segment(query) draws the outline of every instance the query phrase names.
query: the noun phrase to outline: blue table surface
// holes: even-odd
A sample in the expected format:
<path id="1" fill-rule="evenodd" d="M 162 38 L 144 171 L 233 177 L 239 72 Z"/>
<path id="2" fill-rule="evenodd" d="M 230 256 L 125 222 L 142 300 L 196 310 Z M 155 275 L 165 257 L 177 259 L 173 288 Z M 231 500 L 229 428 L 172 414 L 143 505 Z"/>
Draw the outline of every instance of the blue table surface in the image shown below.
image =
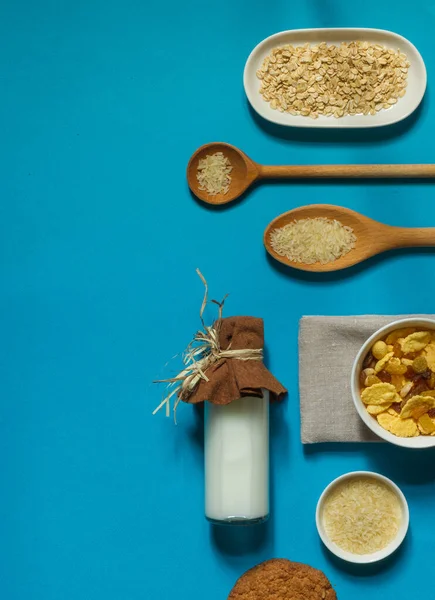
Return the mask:
<path id="1" fill-rule="evenodd" d="M 225 600 L 237 577 L 254 564 L 272 557 L 285 557 L 324 569 L 342 599 L 428 597 L 432 562 L 430 546 L 434 531 L 435 464 L 433 451 L 411 452 L 384 445 L 324 445 L 303 448 L 300 442 L 297 335 L 301 315 L 434 313 L 434 252 L 426 250 L 393 253 L 370 261 L 356 269 L 321 277 L 290 272 L 268 258 L 262 246 L 263 229 L 273 217 L 300 204 L 324 202 L 346 206 L 396 226 L 435 225 L 434 191 L 430 183 L 320 183 L 266 184 L 253 190 L 239 203 L 217 211 L 196 201 L 188 191 L 184 174 L 188 158 L 200 144 L 218 140 L 232 142 L 263 163 L 322 163 L 435 162 L 434 141 L 435 111 L 430 109 L 435 65 L 433 46 L 435 7 L 429 0 L 368 4 L 336 0 L 302 2 L 227 0 L 221 2 L 121 0 L 4 0 L 0 7 L 1 146 L 0 261 L 1 286 L 0 305 L 0 596 L 6 600 L 133 600 L 154 599 Z M 163 395 L 152 380 L 175 372 L 176 365 L 164 368 L 165 363 L 185 346 L 198 326 L 203 287 L 194 270 L 199 267 L 209 281 L 211 296 L 219 299 L 229 291 L 225 315 L 245 314 L 264 317 L 269 369 L 290 389 L 287 401 L 272 408 L 272 519 L 264 526 L 246 530 L 213 529 L 203 518 L 203 441 L 200 415 L 184 404 L 178 412 L 179 424 L 151 412 Z M 249 109 L 242 87 L 242 70 L 249 51 L 263 38 L 285 28 L 360 26 L 394 30 L 416 43 L 426 62 L 430 84 L 422 107 L 404 123 L 380 130 L 336 131 L 284 129 L 264 123 Z M 404 490 L 410 505 L 411 529 L 401 550 L 383 564 L 366 568 L 342 564 L 324 551 L 315 529 L 314 510 L 320 491 L 336 475 L 353 469 L 374 469 L 392 478 Z"/>

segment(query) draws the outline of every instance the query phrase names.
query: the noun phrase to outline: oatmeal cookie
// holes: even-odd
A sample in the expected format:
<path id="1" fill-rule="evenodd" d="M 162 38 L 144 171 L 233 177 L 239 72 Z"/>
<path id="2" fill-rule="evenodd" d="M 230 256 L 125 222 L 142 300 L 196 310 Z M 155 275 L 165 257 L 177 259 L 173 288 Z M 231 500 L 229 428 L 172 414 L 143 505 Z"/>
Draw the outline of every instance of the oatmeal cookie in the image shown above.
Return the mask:
<path id="1" fill-rule="evenodd" d="M 336 594 L 326 576 L 320 571 L 305 564 L 293 562 L 285 559 L 272 559 L 262 563 L 245 572 L 238 580 L 228 596 L 228 600 L 336 600 Z"/>

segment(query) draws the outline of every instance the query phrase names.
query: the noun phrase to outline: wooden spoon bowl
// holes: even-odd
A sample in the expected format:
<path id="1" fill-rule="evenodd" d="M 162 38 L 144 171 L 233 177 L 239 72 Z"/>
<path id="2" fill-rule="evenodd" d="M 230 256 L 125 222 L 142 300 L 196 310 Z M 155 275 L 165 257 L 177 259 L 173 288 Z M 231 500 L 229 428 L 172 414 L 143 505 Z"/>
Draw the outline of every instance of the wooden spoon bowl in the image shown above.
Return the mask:
<path id="1" fill-rule="evenodd" d="M 190 189 L 198 198 L 208 203 L 218 205 L 229 203 L 239 197 L 252 183 L 258 177 L 258 173 L 256 165 L 249 157 L 236 147 L 226 143 L 217 142 L 204 145 L 197 150 L 192 156 L 188 164 L 187 171 L 187 178 Z M 200 190 L 197 176 L 199 161 L 209 155 L 215 154 L 217 152 L 222 152 L 229 160 L 232 167 L 230 188 L 226 194 L 217 194 L 212 196 L 204 190 Z"/>
<path id="2" fill-rule="evenodd" d="M 313 272 L 329 272 L 348 268 L 382 252 L 393 249 L 409 247 L 428 247 L 435 246 L 435 228 L 405 228 L 389 226 L 376 221 L 349 209 L 337 206 L 317 204 L 300 207 L 284 213 L 273 220 L 267 227 L 264 234 L 264 244 L 267 251 L 273 258 L 286 265 L 301 270 Z M 323 217 L 337 221 L 346 226 L 352 228 L 357 240 L 355 244 L 355 248 L 335 261 L 325 264 L 316 263 L 312 264 L 297 263 L 277 253 L 271 245 L 271 232 L 296 220 Z"/>

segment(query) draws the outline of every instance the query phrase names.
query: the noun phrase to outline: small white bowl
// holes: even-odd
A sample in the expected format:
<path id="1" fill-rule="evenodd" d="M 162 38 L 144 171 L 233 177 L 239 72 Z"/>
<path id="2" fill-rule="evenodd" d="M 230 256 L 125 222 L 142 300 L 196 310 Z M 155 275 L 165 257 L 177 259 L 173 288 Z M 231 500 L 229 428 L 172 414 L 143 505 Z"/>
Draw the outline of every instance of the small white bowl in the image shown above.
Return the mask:
<path id="1" fill-rule="evenodd" d="M 409 318 L 394 321 L 388 325 L 381 328 L 370 337 L 361 348 L 354 362 L 351 377 L 351 391 L 354 404 L 359 415 L 365 424 L 377 435 L 386 441 L 399 446 L 410 448 L 427 448 L 435 446 L 435 436 L 420 436 L 412 438 L 397 437 L 380 426 L 375 418 L 368 413 L 361 399 L 359 379 L 364 359 L 374 343 L 396 329 L 407 327 L 420 327 L 431 330 L 435 330 L 435 320 L 422 318 Z"/>
<path id="2" fill-rule="evenodd" d="M 320 28 L 283 31 L 273 35 L 260 42 L 253 50 L 247 60 L 244 71 L 244 86 L 247 97 L 254 110 L 266 120 L 285 126 L 325 128 L 371 128 L 393 124 L 406 118 L 418 107 L 425 93 L 427 78 L 426 70 L 424 62 L 416 47 L 404 37 L 393 32 L 378 29 L 362 28 Z M 282 113 L 271 108 L 268 102 L 264 101 L 259 92 L 261 83 L 255 72 L 260 68 L 265 57 L 275 48 L 286 45 L 300 46 L 306 43 L 317 44 L 324 42 L 331 44 L 338 44 L 352 41 L 367 41 L 373 43 L 377 43 L 394 50 L 398 49 L 407 55 L 410 65 L 408 73 L 408 85 L 406 95 L 389 109 L 380 111 L 373 115 L 348 115 L 340 118 L 328 117 L 321 115 L 316 120 L 301 116 L 294 116 L 286 112 Z"/>
<path id="3" fill-rule="evenodd" d="M 363 471 L 356 471 L 342 475 L 331 482 L 325 489 L 321 495 L 317 504 L 316 511 L 316 524 L 319 535 L 322 541 L 329 551 L 345 561 L 360 564 L 364 564 L 373 563 L 382 560 L 392 554 L 402 543 L 406 535 L 409 525 L 409 508 L 405 496 L 396 484 L 386 477 L 375 472 Z M 323 523 L 323 506 L 328 495 L 336 485 L 347 479 L 357 478 L 358 477 L 370 477 L 386 484 L 396 495 L 400 503 L 402 511 L 402 522 L 395 538 L 383 549 L 373 553 L 361 555 L 352 553 L 342 549 L 338 545 L 331 541 L 326 532 Z"/>

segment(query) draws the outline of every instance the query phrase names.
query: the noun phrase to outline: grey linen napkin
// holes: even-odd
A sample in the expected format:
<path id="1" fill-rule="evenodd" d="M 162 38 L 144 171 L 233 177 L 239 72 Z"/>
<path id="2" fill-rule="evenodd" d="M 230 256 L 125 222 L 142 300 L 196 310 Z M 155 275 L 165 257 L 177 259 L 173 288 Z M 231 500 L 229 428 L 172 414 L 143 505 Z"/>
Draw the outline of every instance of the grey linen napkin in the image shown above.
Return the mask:
<path id="1" fill-rule="evenodd" d="M 301 424 L 301 440 L 303 444 L 326 442 L 356 442 L 381 441 L 365 425 L 360 418 L 353 404 L 350 387 L 350 379 L 353 362 L 359 350 L 368 337 L 381 327 L 398 319 L 412 316 L 434 318 L 434 315 L 414 315 L 392 316 L 364 315 L 366 316 L 339 316 L 335 317 L 313 316 L 302 317 L 299 326 L 299 381 Z"/>

